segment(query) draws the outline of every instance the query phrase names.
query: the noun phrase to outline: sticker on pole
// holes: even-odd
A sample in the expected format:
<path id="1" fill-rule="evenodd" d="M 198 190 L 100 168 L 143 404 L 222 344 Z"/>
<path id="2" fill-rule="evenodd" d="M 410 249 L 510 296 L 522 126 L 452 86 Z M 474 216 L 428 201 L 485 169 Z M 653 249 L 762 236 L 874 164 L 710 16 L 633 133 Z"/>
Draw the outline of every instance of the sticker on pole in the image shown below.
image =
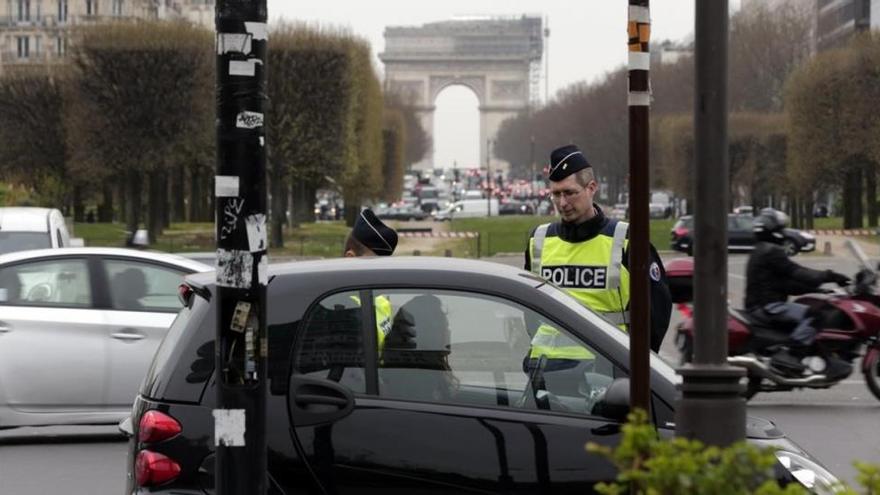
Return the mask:
<path id="1" fill-rule="evenodd" d="M 239 194 L 239 176 L 215 176 L 215 197 L 237 197 Z"/>
<path id="2" fill-rule="evenodd" d="M 253 276 L 253 257 L 250 252 L 234 250 L 228 251 L 220 249 L 217 252 L 216 282 L 219 286 L 242 289 L 250 289 Z"/>
<path id="3" fill-rule="evenodd" d="M 254 129 L 263 126 L 264 117 L 263 113 L 248 111 L 242 111 L 237 115 L 236 122 L 236 127 L 243 129 Z"/>
<path id="4" fill-rule="evenodd" d="M 214 419 L 215 441 L 215 446 L 236 447 L 245 447 L 246 415 L 244 409 L 216 409 L 212 411 Z"/>

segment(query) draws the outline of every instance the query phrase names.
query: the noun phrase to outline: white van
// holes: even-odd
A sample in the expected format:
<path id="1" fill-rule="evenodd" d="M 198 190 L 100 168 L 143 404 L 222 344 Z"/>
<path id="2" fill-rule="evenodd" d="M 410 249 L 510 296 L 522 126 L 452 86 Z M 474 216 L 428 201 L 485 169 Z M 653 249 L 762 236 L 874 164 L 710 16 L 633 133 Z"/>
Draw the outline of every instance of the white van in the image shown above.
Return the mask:
<path id="1" fill-rule="evenodd" d="M 71 247 L 71 239 L 62 214 L 58 209 L 31 207 L 0 207 L 0 254 L 32 249 Z M 82 245 L 80 239 L 78 244 Z"/>
<path id="2" fill-rule="evenodd" d="M 499 203 L 497 199 L 465 199 L 451 204 L 445 209 L 437 212 L 434 216 L 435 221 L 446 221 L 458 218 L 470 218 L 492 216 L 499 216 Z"/>

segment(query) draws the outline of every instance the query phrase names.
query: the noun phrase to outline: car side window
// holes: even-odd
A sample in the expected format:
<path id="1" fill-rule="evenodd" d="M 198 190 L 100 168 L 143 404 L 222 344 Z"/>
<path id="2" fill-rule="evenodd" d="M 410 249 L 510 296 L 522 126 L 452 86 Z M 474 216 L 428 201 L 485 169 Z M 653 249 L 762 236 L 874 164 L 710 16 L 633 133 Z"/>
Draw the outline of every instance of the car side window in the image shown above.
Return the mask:
<path id="1" fill-rule="evenodd" d="M 381 293 L 391 301 L 394 312 L 391 328 L 384 342 L 379 361 L 379 396 L 395 399 L 495 407 L 537 409 L 590 415 L 607 387 L 614 379 L 624 375 L 596 350 L 575 339 L 566 331 L 534 311 L 507 300 L 481 294 L 453 291 L 388 290 Z"/>
<path id="2" fill-rule="evenodd" d="M 182 307 L 178 295 L 178 287 L 182 283 L 185 273 L 179 270 L 152 264 L 126 260 L 105 260 L 105 264 L 113 307 L 118 310 L 133 311 L 178 312 Z"/>
<path id="3" fill-rule="evenodd" d="M 54 307 L 77 307 L 86 308 L 92 306 L 91 287 L 87 262 L 82 259 L 63 259 L 65 260 L 39 261 L 10 266 L 0 270 L 0 304 L 11 305 Z"/>
<path id="4" fill-rule="evenodd" d="M 340 383 L 356 393 L 366 393 L 364 374 L 365 363 L 361 304 L 358 292 L 344 292 L 325 297 L 309 311 L 294 350 L 293 372 L 311 376 L 329 379 Z"/>

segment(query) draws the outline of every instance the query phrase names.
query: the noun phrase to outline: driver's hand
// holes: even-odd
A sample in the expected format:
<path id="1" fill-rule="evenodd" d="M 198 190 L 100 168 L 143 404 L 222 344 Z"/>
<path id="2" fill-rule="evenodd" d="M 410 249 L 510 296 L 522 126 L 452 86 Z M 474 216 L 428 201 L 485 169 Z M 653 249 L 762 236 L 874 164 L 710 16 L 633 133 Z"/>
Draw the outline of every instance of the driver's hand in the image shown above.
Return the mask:
<path id="1" fill-rule="evenodd" d="M 826 270 L 827 281 L 834 283 L 841 287 L 845 287 L 850 285 L 851 281 L 849 277 L 840 273 L 836 272 L 832 270 Z"/>

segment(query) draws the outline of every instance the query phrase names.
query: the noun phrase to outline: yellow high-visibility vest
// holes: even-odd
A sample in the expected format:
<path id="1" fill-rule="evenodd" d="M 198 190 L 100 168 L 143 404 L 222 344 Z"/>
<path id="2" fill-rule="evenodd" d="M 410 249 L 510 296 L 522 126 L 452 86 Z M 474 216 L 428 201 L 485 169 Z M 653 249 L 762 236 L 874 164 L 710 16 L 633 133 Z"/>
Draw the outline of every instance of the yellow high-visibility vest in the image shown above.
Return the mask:
<path id="1" fill-rule="evenodd" d="M 629 272 L 622 264 L 623 250 L 627 244 L 626 235 L 628 226 L 626 222 L 611 223 L 599 234 L 593 238 L 582 242 L 569 242 L 556 235 L 547 235 L 552 224 L 545 224 L 538 227 L 529 242 L 529 249 L 532 271 L 542 278 L 565 290 L 587 307 L 625 330 L 628 319 L 627 307 L 629 300 Z M 537 358 L 544 355 L 551 359 L 593 359 L 594 355 L 581 345 L 561 333 L 550 325 L 542 324 L 533 338 L 530 357 Z"/>
<path id="2" fill-rule="evenodd" d="M 391 330 L 392 324 L 393 309 L 390 301 L 386 296 L 381 295 L 374 297 L 374 303 L 376 323 L 377 333 L 377 347 L 381 355 L 386 337 Z M 360 307 L 361 302 L 359 296 L 350 296 Z"/>

